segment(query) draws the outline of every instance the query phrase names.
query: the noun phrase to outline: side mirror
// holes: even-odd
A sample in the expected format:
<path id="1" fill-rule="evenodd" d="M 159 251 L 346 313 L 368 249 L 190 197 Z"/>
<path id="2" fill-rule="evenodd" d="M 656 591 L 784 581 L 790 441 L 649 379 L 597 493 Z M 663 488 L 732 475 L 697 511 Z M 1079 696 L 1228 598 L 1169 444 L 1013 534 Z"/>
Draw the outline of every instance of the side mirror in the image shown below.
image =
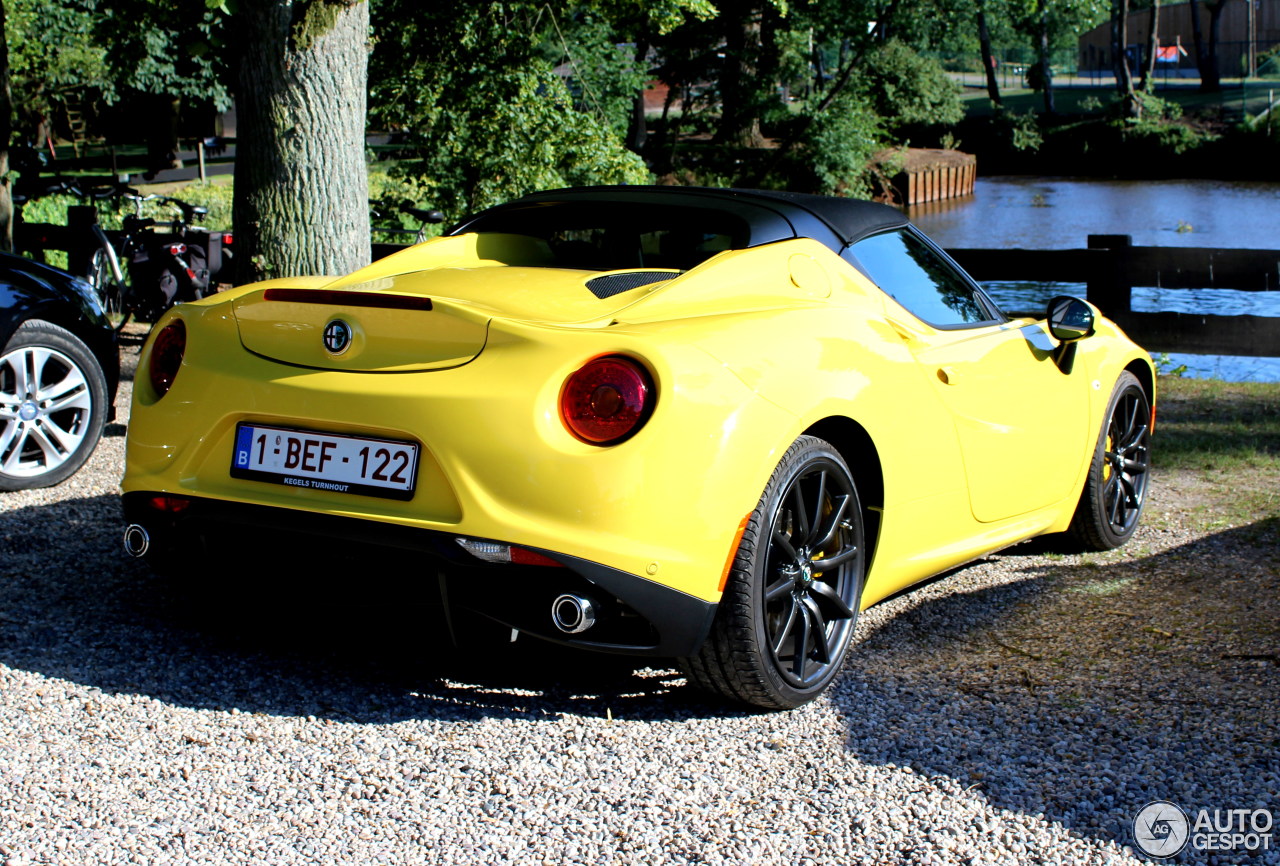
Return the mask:
<path id="1" fill-rule="evenodd" d="M 1089 303 L 1076 297 L 1068 296 L 1057 296 L 1049 301 L 1047 307 L 1047 319 L 1050 332 L 1054 338 L 1065 344 L 1071 343 L 1092 336 L 1095 332 L 1095 310 Z"/>

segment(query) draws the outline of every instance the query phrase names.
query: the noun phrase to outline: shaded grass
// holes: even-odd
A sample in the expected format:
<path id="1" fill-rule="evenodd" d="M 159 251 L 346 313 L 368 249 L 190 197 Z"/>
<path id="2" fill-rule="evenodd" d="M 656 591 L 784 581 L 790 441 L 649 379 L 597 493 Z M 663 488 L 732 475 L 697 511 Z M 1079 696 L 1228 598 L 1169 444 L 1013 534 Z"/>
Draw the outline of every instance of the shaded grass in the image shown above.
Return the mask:
<path id="1" fill-rule="evenodd" d="M 1280 470 L 1280 383 L 1228 383 L 1210 379 L 1162 378 L 1159 384 L 1155 460 L 1161 469 Z"/>
<path id="2" fill-rule="evenodd" d="M 1226 383 L 1216 380 L 1161 378 L 1156 427 L 1152 443 L 1154 469 L 1187 491 L 1188 497 L 1179 517 L 1202 529 L 1214 531 L 1233 526 L 1249 527 L 1250 537 L 1258 543 L 1280 544 L 1280 383 Z"/>

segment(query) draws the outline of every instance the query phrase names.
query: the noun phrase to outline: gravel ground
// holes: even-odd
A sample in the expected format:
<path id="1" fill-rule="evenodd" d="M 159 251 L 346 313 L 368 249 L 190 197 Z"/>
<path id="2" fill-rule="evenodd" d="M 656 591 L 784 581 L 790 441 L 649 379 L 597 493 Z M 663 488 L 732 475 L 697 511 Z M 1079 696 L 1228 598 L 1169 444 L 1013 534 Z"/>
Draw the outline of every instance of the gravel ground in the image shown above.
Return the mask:
<path id="1" fill-rule="evenodd" d="M 1160 798 L 1187 809 L 1268 808 L 1280 819 L 1280 545 L 1276 519 L 1203 530 L 1189 518 L 1201 489 L 1195 477 L 1158 475 L 1144 528 L 1124 551 L 1085 557 L 1059 556 L 1032 542 L 980 561 L 864 614 L 851 663 L 829 698 L 795 712 L 760 715 L 725 707 L 689 689 L 675 672 L 522 644 L 482 665 L 424 650 L 419 619 L 392 600 L 340 597 L 329 606 L 249 597 L 241 610 L 212 615 L 175 600 L 165 584 L 120 553 L 117 487 L 123 461 L 124 426 L 117 424 L 85 470 L 59 489 L 0 495 L 0 863 L 717 863 L 1054 864 L 1135 863 L 1129 824 L 1139 807 Z M 1280 863 L 1280 837 L 1267 852 L 1184 852 L 1175 862 Z"/>

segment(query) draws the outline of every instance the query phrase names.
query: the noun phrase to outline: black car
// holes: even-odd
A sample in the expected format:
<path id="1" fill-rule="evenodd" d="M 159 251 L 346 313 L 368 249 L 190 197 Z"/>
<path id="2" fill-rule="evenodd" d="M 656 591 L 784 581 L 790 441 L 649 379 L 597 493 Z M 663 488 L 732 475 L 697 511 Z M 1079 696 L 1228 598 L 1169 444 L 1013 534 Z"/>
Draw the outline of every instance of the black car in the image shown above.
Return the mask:
<path id="1" fill-rule="evenodd" d="M 52 486 L 68 478 L 82 466 L 97 445 L 106 423 L 114 418 L 114 399 L 120 375 L 116 335 L 96 294 L 89 284 L 59 269 L 0 252 L 0 491 Z"/>

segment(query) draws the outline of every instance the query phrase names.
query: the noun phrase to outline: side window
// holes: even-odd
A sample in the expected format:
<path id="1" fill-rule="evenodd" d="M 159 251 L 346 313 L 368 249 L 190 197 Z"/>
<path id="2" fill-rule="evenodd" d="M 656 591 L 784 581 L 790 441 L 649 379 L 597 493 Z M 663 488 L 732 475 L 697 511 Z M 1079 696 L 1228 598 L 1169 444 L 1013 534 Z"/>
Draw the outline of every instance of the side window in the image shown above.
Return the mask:
<path id="1" fill-rule="evenodd" d="M 845 250 L 843 257 L 866 275 L 878 286 L 919 319 L 935 326 L 950 327 L 993 321 L 999 315 L 989 309 L 968 280 L 922 240 L 904 229 L 876 235 L 863 239 Z"/>

